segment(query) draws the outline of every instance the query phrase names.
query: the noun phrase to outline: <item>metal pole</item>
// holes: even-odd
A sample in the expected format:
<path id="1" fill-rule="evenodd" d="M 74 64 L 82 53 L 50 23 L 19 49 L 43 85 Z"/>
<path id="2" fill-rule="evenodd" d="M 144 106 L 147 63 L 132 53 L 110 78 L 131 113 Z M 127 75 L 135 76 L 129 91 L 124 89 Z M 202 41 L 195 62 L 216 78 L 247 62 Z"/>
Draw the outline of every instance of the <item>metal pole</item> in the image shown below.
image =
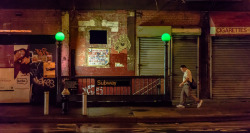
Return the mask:
<path id="1" fill-rule="evenodd" d="M 167 96 L 168 88 L 168 42 L 163 42 L 165 43 L 164 48 L 165 52 L 164 50 L 165 53 L 164 54 L 164 92 L 165 96 Z"/>
<path id="2" fill-rule="evenodd" d="M 62 45 L 61 41 L 58 41 L 57 50 L 57 62 L 56 67 L 57 67 L 56 71 L 57 77 L 57 103 L 60 103 L 61 101 L 61 45 Z"/>
<path id="3" fill-rule="evenodd" d="M 44 94 L 44 115 L 48 115 L 49 113 L 49 91 L 45 91 Z"/>
<path id="4" fill-rule="evenodd" d="M 164 90 L 165 98 L 166 102 L 168 100 L 170 100 L 170 94 L 169 83 L 170 85 L 169 80 L 169 69 L 167 68 L 169 68 L 168 64 L 169 66 L 168 59 L 168 53 L 170 54 L 168 50 L 169 42 L 170 41 L 166 41 L 163 43 L 165 43 L 164 47 L 165 46 L 164 63 Z"/>
<path id="5" fill-rule="evenodd" d="M 87 93 L 85 92 L 83 93 L 82 94 L 82 115 L 87 115 Z"/>

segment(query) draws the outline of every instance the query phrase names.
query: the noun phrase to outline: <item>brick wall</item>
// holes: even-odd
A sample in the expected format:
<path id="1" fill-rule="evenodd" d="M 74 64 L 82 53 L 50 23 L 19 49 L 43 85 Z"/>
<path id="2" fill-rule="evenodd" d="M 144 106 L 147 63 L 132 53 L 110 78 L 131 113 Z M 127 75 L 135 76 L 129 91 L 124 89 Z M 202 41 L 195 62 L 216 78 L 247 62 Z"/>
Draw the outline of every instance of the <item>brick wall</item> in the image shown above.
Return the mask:
<path id="1" fill-rule="evenodd" d="M 0 10 L 0 34 L 10 34 L 15 35 L 19 34 L 26 35 L 55 35 L 57 32 L 62 31 L 62 15 L 61 11 L 57 10 L 36 10 L 21 9 L 19 10 L 15 9 L 11 9 L 5 10 L 7 9 L 3 10 Z M 62 47 L 62 75 L 64 76 L 68 76 L 69 72 L 68 63 L 69 51 L 69 47 L 67 43 L 66 45 L 64 40 L 64 44 Z M 11 32 L 5 32 L 3 31 L 8 31 L 11 30 L 30 30 L 31 32 L 15 32 L 9 33 Z"/>
<path id="2" fill-rule="evenodd" d="M 0 30 L 30 30 L 33 32 L 29 33 L 22 33 L 25 34 L 44 35 L 53 35 L 59 31 L 61 26 L 61 12 L 56 10 L 26 10 L 22 9 L 24 10 L 0 10 Z M 12 33 L 15 34 L 17 33 Z"/>
<path id="3" fill-rule="evenodd" d="M 119 53 L 113 49 L 113 45 L 122 34 L 127 34 L 127 11 L 119 10 L 117 11 L 84 11 L 80 12 L 76 15 L 74 19 L 78 21 L 88 21 L 97 19 L 99 16 L 99 19 L 116 22 L 119 22 L 118 32 L 111 32 L 110 36 L 111 40 L 110 57 L 110 63 L 108 68 L 100 67 L 91 67 L 87 65 L 87 49 L 92 46 L 88 45 L 86 38 L 86 31 L 70 30 L 73 31 L 72 35 L 77 35 L 77 37 L 73 37 L 74 39 L 70 42 L 73 42 L 72 47 L 76 49 L 76 56 L 75 54 L 76 63 L 75 61 L 76 75 L 86 76 L 84 75 L 116 76 L 125 76 L 134 75 L 134 71 L 129 71 L 127 68 L 127 50 L 124 50 Z M 163 11 L 157 12 L 159 11 L 137 11 L 136 25 L 139 26 L 164 26 L 164 25 L 168 26 L 179 27 L 194 27 L 199 25 L 200 21 L 200 12 L 190 12 L 168 11 L 170 12 Z M 115 67 L 115 61 L 125 66 L 123 67 Z M 78 22 L 76 22 L 75 25 L 76 26 Z M 88 27 L 83 27 L 86 28 Z"/>
<path id="4" fill-rule="evenodd" d="M 137 11 L 137 22 L 136 20 L 137 25 L 142 26 L 164 26 L 181 27 L 187 27 L 198 26 L 200 22 L 200 12 L 194 12 L 168 11 Z"/>
<path id="5" fill-rule="evenodd" d="M 76 30 L 70 30 L 78 33 L 71 33 L 78 36 L 76 37 L 72 37 L 77 40 L 71 40 L 77 44 L 73 44 L 72 48 L 74 48 L 75 46 L 76 52 L 75 58 L 76 60 L 75 65 L 76 71 L 76 75 L 81 76 L 132 76 L 134 75 L 134 71 L 129 71 L 127 68 L 127 49 L 122 50 L 119 54 L 115 49 L 114 51 L 114 43 L 116 43 L 118 39 L 121 35 L 127 35 L 127 12 L 122 10 L 117 10 L 119 11 L 84 11 L 80 12 L 76 18 L 79 21 L 88 21 L 92 20 L 95 21 L 95 26 L 91 26 L 79 27 L 83 29 L 78 31 Z M 118 22 L 118 31 L 112 32 L 112 31 L 108 33 L 111 43 L 110 48 L 107 44 L 103 44 L 107 46 L 95 45 L 91 45 L 89 44 L 87 38 L 86 40 L 87 31 L 86 29 L 95 27 L 102 28 L 106 28 L 108 27 L 98 26 L 98 21 L 102 22 L 102 20 L 105 20 L 109 22 Z M 89 47 L 98 48 L 106 48 L 110 50 L 110 61 L 108 65 L 104 67 L 98 67 L 88 66 L 87 59 L 88 56 L 87 51 Z M 115 67 L 115 63 L 119 63 L 123 65 L 123 67 Z"/>

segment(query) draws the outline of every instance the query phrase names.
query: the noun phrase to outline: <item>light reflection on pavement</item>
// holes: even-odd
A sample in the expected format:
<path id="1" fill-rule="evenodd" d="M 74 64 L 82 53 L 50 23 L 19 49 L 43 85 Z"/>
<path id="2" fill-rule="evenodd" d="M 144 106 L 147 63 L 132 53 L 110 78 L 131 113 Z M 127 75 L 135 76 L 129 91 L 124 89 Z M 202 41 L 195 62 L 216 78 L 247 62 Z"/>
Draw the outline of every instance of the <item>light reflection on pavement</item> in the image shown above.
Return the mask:
<path id="1" fill-rule="evenodd" d="M 45 123 L 24 123 L 14 124 L 16 123 L 10 124 L 0 124 L 0 133 L 131 133 L 187 133 L 198 133 L 202 132 L 209 133 L 250 133 L 250 121 L 234 121 L 232 122 L 220 122 L 214 123 L 210 122 L 192 123 L 87 123 L 67 124 Z"/>

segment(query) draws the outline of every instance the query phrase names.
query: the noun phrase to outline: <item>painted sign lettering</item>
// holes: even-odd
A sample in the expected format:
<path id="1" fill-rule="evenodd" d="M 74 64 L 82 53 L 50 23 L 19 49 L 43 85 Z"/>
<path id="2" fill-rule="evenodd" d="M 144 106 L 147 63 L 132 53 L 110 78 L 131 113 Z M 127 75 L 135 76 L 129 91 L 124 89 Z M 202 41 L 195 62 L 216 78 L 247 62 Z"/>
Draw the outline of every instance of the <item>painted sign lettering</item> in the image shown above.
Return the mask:
<path id="1" fill-rule="evenodd" d="M 210 32 L 211 35 L 250 35 L 250 27 L 211 27 Z"/>
<path id="2" fill-rule="evenodd" d="M 120 86 L 130 86 L 131 84 L 131 79 L 97 79 L 95 80 L 96 82 L 96 86 L 111 86 L 115 87 Z"/>

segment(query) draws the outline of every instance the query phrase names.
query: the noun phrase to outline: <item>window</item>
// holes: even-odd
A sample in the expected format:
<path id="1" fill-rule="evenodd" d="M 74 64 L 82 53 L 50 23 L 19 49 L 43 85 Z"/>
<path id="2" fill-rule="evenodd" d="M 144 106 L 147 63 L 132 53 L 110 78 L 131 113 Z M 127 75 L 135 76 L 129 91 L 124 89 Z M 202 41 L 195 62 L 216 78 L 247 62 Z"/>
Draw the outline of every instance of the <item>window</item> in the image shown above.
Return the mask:
<path id="1" fill-rule="evenodd" d="M 89 31 L 90 33 L 90 44 L 107 44 L 107 30 L 91 30 Z"/>

